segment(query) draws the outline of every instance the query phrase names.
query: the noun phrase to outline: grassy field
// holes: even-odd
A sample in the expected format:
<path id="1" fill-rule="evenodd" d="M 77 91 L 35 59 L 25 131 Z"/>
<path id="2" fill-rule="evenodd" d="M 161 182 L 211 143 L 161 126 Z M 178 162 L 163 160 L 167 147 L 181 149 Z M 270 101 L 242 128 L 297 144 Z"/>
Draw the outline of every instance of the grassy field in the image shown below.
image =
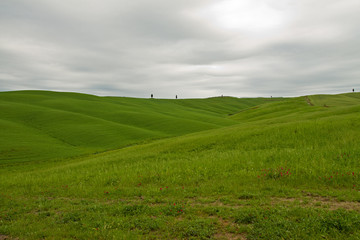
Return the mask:
<path id="1" fill-rule="evenodd" d="M 270 100 L 264 99 L 247 99 L 241 100 L 234 98 L 209 99 L 175 100 L 100 97 L 89 95 L 73 93 L 64 93 L 40 91 L 20 91 L 18 92 L 6 92 L 0 93 L 0 126 L 3 130 L 0 134 L 0 163 L 8 162 L 12 164 L 21 161 L 35 161 L 67 157 L 106 151 L 157 139 L 182 135 L 189 133 L 238 124 L 235 120 L 227 118 L 226 115 Z"/>
<path id="2" fill-rule="evenodd" d="M 267 98 L 244 99 L 226 97 L 220 98 L 175 100 L 102 97 L 81 94 L 34 91 L 0 93 L 0 223 L 0 239 L 12 238 L 27 239 L 360 239 L 360 98 L 360 94 L 318 95 L 294 98 Z"/>

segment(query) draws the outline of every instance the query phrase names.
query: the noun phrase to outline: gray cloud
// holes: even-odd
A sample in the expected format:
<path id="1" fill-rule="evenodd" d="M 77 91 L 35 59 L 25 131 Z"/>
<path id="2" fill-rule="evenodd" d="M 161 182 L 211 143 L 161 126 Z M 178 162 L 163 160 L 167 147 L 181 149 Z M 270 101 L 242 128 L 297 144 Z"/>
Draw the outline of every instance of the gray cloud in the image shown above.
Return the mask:
<path id="1" fill-rule="evenodd" d="M 220 1 L 208 0 L 189 1 L 145 0 L 132 1 L 114 0 L 97 1 L 91 0 L 58 1 L 52 0 L 5 0 L 0 2 L 0 91 L 27 89 L 44 89 L 62 91 L 75 91 L 103 95 L 146 97 L 152 92 L 156 97 L 171 98 L 176 94 L 182 97 L 206 97 L 220 95 L 245 96 L 294 96 L 319 93 L 337 93 L 360 88 L 358 67 L 360 63 L 360 17 L 358 13 L 360 2 L 356 0 L 340 1 L 326 0 L 296 2 L 288 0 L 249 0 L 245 1 L 225 0 Z"/>

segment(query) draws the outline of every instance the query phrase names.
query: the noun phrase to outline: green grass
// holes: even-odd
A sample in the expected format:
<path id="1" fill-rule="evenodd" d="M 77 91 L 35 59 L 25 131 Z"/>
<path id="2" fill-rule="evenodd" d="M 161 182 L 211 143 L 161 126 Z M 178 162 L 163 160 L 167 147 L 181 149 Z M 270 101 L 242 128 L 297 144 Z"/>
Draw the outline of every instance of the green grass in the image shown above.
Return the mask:
<path id="1" fill-rule="evenodd" d="M 0 93 L 1 114 L 0 123 L 5 129 L 1 131 L 0 208 L 0 235 L 23 239 L 227 239 L 360 239 L 360 142 L 360 95 L 356 93 L 336 95 L 308 96 L 313 106 L 307 103 L 305 97 L 281 99 L 251 99 L 221 98 L 176 100 L 100 97 L 71 93 L 60 93 L 33 91 Z"/>
<path id="2" fill-rule="evenodd" d="M 239 110 L 268 100 L 264 99 L 248 100 L 242 100 L 234 98 L 224 98 L 189 100 L 142 99 L 128 98 L 100 97 L 82 94 L 39 91 L 21 91 L 17 92 L 4 92 L 0 94 L 0 127 L 7 130 L 0 132 L 1 145 L 0 156 L 0 164 L 4 162 L 35 161 L 68 157 L 105 151 L 156 139 L 177 136 L 199 131 L 217 128 L 236 124 L 236 121 L 226 118 L 226 116 Z"/>

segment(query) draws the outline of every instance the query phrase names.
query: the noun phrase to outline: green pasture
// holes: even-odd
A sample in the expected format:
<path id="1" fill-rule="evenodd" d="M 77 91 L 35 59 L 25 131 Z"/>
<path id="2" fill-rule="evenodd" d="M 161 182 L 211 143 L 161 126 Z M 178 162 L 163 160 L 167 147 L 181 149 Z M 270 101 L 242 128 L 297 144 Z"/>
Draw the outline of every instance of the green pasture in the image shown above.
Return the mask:
<path id="1" fill-rule="evenodd" d="M 203 99 L 148 99 L 101 97 L 82 94 L 38 91 L 21 91 L 0 93 L 0 213 L 0 238 L 39 239 L 360 239 L 360 94 L 320 95 L 292 98 L 262 98 L 246 99 L 226 97 Z"/>
<path id="2" fill-rule="evenodd" d="M 74 156 L 110 150 L 157 139 L 182 135 L 195 132 L 237 124 L 235 120 L 229 119 L 226 115 L 270 100 L 264 99 L 247 99 L 243 100 L 228 97 L 224 98 L 183 100 L 149 99 L 102 97 L 83 94 L 39 91 L 0 92 L 0 128 L 4 129 L 0 134 L 1 140 L 0 163 L 8 162 L 12 164 L 21 161 L 35 161 Z"/>

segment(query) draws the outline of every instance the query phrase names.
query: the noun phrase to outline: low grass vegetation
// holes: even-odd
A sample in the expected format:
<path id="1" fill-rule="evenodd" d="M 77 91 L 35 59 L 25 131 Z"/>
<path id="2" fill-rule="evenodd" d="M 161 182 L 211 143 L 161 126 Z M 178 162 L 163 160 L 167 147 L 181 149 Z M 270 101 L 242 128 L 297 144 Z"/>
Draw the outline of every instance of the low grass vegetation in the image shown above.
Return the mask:
<path id="1" fill-rule="evenodd" d="M 0 93 L 0 137 L 0 239 L 214 239 L 360 239 L 360 127 L 360 94 L 321 95 L 293 98 L 252 99 L 222 98 L 174 100 L 101 97 L 80 94 L 33 91 Z"/>

